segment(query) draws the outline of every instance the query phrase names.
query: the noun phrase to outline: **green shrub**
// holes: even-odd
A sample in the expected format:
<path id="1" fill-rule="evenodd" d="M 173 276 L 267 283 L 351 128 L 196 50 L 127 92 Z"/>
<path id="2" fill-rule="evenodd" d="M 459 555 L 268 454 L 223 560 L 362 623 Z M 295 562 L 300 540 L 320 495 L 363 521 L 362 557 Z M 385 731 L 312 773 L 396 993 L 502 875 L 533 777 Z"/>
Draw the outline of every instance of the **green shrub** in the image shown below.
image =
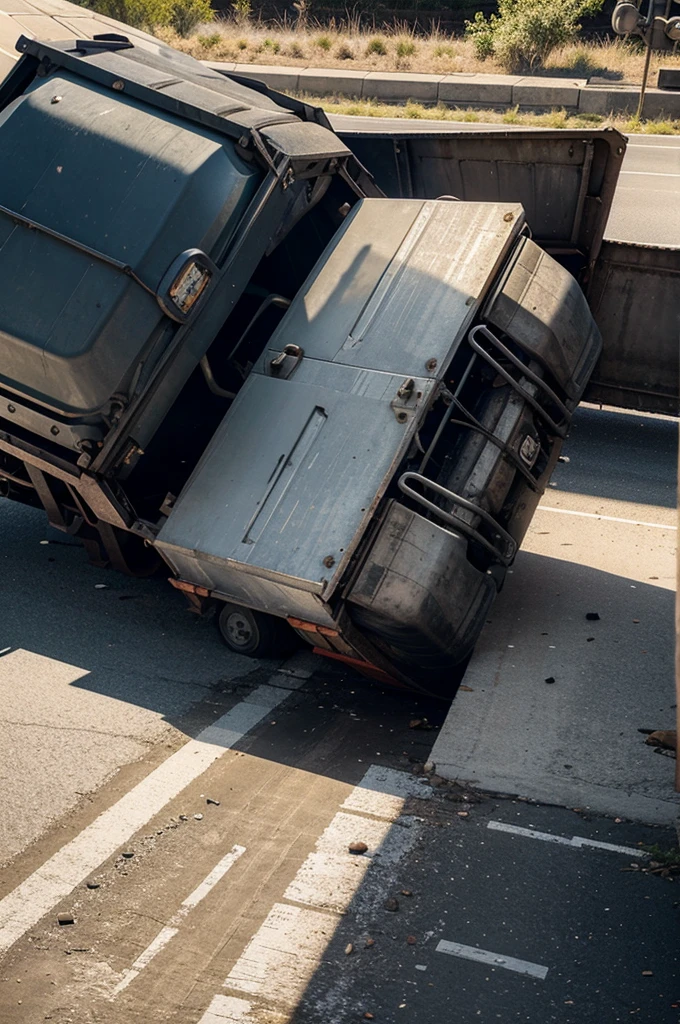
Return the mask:
<path id="1" fill-rule="evenodd" d="M 305 54 L 304 50 L 301 46 L 297 41 L 293 41 L 289 46 L 287 51 L 290 56 L 296 59 L 304 58 Z"/>
<path id="2" fill-rule="evenodd" d="M 93 0 L 89 6 L 99 13 L 138 28 L 152 29 L 156 27 L 170 25 L 172 16 L 172 3 L 168 0 Z"/>
<path id="3" fill-rule="evenodd" d="M 473 21 L 465 21 L 465 36 L 472 41 L 476 56 L 479 60 L 484 60 L 492 56 L 494 52 L 494 31 L 499 18 L 493 14 L 487 19 L 482 12 L 478 10 Z"/>
<path id="4" fill-rule="evenodd" d="M 245 24 L 249 21 L 252 14 L 252 0 L 233 0 L 232 7 L 236 21 L 241 24 Z"/>
<path id="5" fill-rule="evenodd" d="M 214 18 L 214 13 L 209 0 L 173 0 L 171 6 L 172 10 L 170 18 L 170 24 L 180 36 L 186 37 L 192 34 L 199 25 L 211 22 Z"/>
<path id="6" fill-rule="evenodd" d="M 330 36 L 326 35 L 319 35 L 314 41 L 315 45 L 325 52 L 331 51 L 332 46 L 332 40 Z"/>
<path id="7" fill-rule="evenodd" d="M 262 48 L 266 50 L 270 50 L 273 54 L 277 54 L 280 52 L 281 46 L 280 42 L 277 40 L 273 40 L 269 38 L 265 38 L 262 44 Z"/>
<path id="8" fill-rule="evenodd" d="M 380 37 L 374 37 L 368 42 L 366 49 L 366 55 L 368 56 L 372 55 L 383 56 L 387 55 L 387 46 L 385 40 Z"/>
<path id="9" fill-rule="evenodd" d="M 401 39 L 397 44 L 396 51 L 397 57 L 401 59 L 413 56 L 416 51 L 416 44 L 411 39 Z"/>
<path id="10" fill-rule="evenodd" d="M 206 36 L 202 35 L 197 36 L 197 43 L 206 50 L 214 49 L 213 48 L 220 44 L 222 38 L 219 33 L 215 33 Z"/>
<path id="11" fill-rule="evenodd" d="M 472 41 L 478 56 L 482 58 L 494 55 L 507 71 L 534 70 L 543 66 L 552 51 L 574 40 L 580 30 L 579 18 L 597 13 L 603 5 L 603 0 L 498 0 L 498 15 L 491 15 L 487 20 L 481 12 L 477 12 L 473 21 L 466 22 L 466 34 Z"/>
<path id="12" fill-rule="evenodd" d="M 243 39 L 239 39 L 236 43 L 238 50 L 243 51 L 247 49 L 249 44 L 247 40 Z"/>

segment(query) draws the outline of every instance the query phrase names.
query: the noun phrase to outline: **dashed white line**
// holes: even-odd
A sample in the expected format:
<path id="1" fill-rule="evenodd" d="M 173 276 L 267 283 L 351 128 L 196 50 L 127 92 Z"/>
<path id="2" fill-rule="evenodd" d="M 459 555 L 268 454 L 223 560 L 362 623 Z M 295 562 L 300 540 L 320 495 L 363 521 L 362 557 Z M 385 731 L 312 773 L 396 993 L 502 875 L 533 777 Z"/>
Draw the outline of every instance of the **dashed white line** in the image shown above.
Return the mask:
<path id="1" fill-rule="evenodd" d="M 667 530 L 677 531 L 677 525 L 665 524 L 630 519 L 580 511 L 564 509 L 542 505 L 539 505 L 538 511 L 542 511 L 608 521 Z"/>
<path id="2" fill-rule="evenodd" d="M 291 689 L 299 687 L 304 680 L 279 676 L 282 686 L 263 685 L 258 687 L 241 702 L 183 746 L 67 844 L 0 901 L 0 954 L 5 952 L 46 914 L 51 911 L 95 870 L 111 856 L 171 800 L 197 778 L 289 695 Z"/>
<path id="3" fill-rule="evenodd" d="M 200 884 L 182 903 L 179 909 L 172 917 L 168 923 L 140 955 L 130 969 L 126 970 L 111 994 L 111 1000 L 129 986 L 132 982 L 151 961 L 170 941 L 178 932 L 179 926 L 188 913 L 198 905 L 245 852 L 245 847 L 234 845 L 231 851 L 225 856 L 218 863 Z"/>
<path id="4" fill-rule="evenodd" d="M 637 849 L 616 844 L 593 840 L 583 837 L 576 836 L 569 838 L 498 821 L 492 820 L 486 825 L 490 829 L 536 840 L 577 848 L 595 848 L 641 858 L 646 856 L 645 852 Z"/>
<path id="5" fill-rule="evenodd" d="M 546 978 L 549 968 L 538 964 L 471 946 L 445 940 L 440 940 L 435 951 L 461 958 L 486 964 L 494 967 L 498 967 L 542 980 Z"/>

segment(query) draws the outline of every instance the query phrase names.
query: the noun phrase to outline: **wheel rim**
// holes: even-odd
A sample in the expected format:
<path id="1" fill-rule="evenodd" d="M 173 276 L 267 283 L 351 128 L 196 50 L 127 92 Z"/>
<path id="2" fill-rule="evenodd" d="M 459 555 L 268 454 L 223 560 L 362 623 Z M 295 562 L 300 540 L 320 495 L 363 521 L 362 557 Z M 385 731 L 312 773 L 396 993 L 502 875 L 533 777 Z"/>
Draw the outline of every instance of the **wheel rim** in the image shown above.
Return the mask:
<path id="1" fill-rule="evenodd" d="M 253 623 L 249 621 L 241 612 L 235 611 L 228 614 L 223 622 L 223 630 L 226 638 L 232 646 L 242 648 L 250 647 L 256 640 L 256 629 Z"/>

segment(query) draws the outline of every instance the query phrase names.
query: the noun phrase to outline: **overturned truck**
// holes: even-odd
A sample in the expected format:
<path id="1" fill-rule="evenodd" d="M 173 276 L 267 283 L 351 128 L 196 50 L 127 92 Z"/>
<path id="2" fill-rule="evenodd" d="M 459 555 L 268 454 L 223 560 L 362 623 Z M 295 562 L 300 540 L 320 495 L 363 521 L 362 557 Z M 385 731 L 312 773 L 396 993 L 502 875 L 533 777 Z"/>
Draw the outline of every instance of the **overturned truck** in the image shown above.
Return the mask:
<path id="1" fill-rule="evenodd" d="M 558 159 L 525 160 L 538 136 L 488 137 L 494 155 L 466 166 L 480 198 L 463 202 L 459 193 L 388 199 L 360 160 L 361 140 L 339 138 L 319 109 L 214 71 L 159 44 L 115 35 L 47 45 L 21 38 L 22 58 L 0 87 L 0 271 L 0 484 L 3 496 L 46 509 L 51 525 L 81 539 L 94 562 L 141 575 L 169 565 L 173 582 L 198 613 L 214 612 L 227 645 L 253 657 L 282 654 L 298 633 L 318 650 L 380 678 L 433 693 L 452 693 L 551 474 L 574 411 L 601 352 L 601 338 L 580 285 L 590 282 L 625 144 L 616 132 L 561 133 Z M 502 162 L 531 172 L 525 196 L 497 173 Z"/>

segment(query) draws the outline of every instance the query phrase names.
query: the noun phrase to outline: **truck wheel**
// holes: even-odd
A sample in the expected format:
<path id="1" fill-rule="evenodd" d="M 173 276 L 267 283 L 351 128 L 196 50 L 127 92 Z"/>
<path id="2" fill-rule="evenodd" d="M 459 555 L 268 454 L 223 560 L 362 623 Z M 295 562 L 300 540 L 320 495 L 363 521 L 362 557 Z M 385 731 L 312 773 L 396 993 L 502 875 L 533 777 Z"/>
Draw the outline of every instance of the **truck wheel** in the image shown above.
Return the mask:
<path id="1" fill-rule="evenodd" d="M 218 618 L 218 627 L 224 643 L 234 652 L 254 658 L 263 658 L 284 657 L 293 652 L 298 644 L 297 637 L 287 622 L 276 617 L 233 604 L 224 604 Z"/>

